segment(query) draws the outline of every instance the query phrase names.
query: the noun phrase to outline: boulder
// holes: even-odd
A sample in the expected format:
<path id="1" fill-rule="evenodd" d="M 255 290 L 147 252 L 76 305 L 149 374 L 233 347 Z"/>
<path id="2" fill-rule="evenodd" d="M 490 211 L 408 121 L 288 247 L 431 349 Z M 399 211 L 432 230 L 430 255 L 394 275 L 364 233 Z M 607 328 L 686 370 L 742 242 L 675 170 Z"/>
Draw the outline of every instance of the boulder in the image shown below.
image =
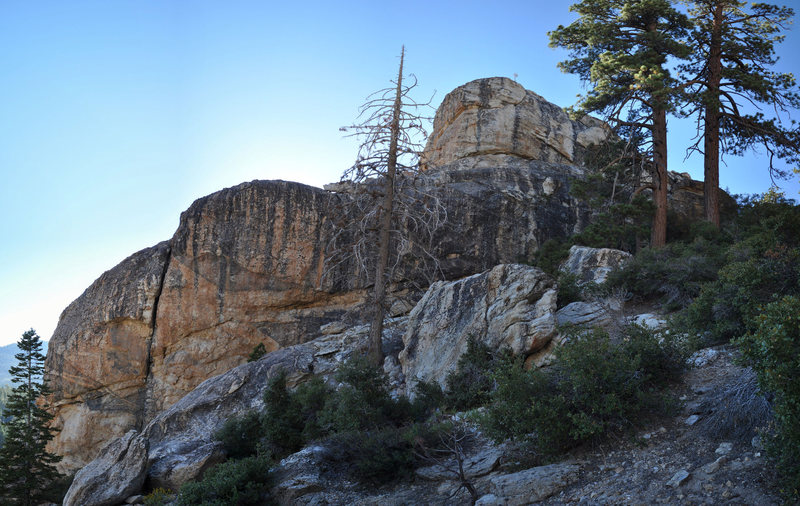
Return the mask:
<path id="1" fill-rule="evenodd" d="M 623 251 L 609 248 L 595 248 L 575 245 L 570 248 L 568 257 L 562 265 L 560 270 L 577 276 L 579 283 L 593 282 L 599 284 L 604 282 L 610 272 L 621 267 L 632 258 L 631 254 Z"/>
<path id="2" fill-rule="evenodd" d="M 556 319 L 559 326 L 569 325 L 586 326 L 608 326 L 612 321 L 612 316 L 603 304 L 578 301 L 571 303 L 557 311 L 556 315 Z"/>
<path id="3" fill-rule="evenodd" d="M 516 354 L 527 355 L 543 348 L 555 334 L 555 316 L 556 300 L 555 281 L 538 268 L 515 264 L 502 264 L 486 272 L 452 282 L 438 282 L 433 284 L 409 315 L 408 327 L 403 339 L 405 346 L 399 356 L 409 391 L 420 381 L 435 381 L 444 387 L 447 374 L 456 368 L 458 360 L 465 351 L 470 337 L 486 344 L 492 349 L 508 348 Z"/>
<path id="4" fill-rule="evenodd" d="M 120 504 L 133 494 L 140 491 L 147 473 L 148 451 L 147 439 L 143 438 L 135 431 L 130 431 L 124 436 L 114 441 L 102 450 L 100 457 L 96 459 L 77 473 L 64 500 L 64 506 L 108 506 Z"/>
<path id="5" fill-rule="evenodd" d="M 573 121 L 562 108 L 551 103 L 508 78 L 496 77 L 475 80 L 457 88 L 447 95 L 437 110 L 432 131 L 422 157 L 423 166 L 439 167 L 465 157 L 498 154 L 505 154 L 541 161 L 580 164 L 587 148 L 606 139 L 609 134 L 609 128 L 601 121 L 587 116 L 580 121 Z"/>
<path id="6" fill-rule="evenodd" d="M 488 481 L 489 487 L 489 493 L 481 497 L 476 504 L 487 506 L 494 505 L 514 506 L 531 504 L 546 499 L 577 480 L 580 467 L 574 464 L 558 463 L 529 469 L 515 473 L 495 476 Z"/>

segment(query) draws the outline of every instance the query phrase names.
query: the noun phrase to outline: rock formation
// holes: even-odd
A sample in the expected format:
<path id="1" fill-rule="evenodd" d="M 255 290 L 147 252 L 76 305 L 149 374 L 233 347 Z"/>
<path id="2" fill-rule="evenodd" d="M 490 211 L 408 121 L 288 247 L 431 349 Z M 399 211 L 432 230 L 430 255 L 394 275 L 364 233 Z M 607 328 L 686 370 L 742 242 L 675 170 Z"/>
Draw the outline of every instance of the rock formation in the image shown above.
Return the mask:
<path id="1" fill-rule="evenodd" d="M 422 160 L 423 166 L 440 167 L 464 158 L 496 154 L 509 155 L 537 161 L 582 165 L 582 156 L 589 147 L 602 141 L 609 135 L 609 128 L 599 120 L 586 116 L 580 122 L 572 121 L 561 107 L 555 105 L 507 78 L 496 77 L 472 81 L 455 89 L 446 96 L 436 112 L 432 134 L 429 138 Z"/>
<path id="2" fill-rule="evenodd" d="M 326 246 L 346 195 L 283 181 L 252 181 L 200 198 L 182 215 L 178 229 L 170 240 L 135 254 L 104 274 L 64 311 L 50 343 L 46 365 L 56 408 L 56 426 L 61 429 L 50 448 L 65 457 L 61 469 L 74 472 L 95 458 L 104 444 L 133 430 L 141 432 L 204 381 L 243 364 L 254 347 L 261 343 L 272 353 L 316 339 L 322 327 L 363 304 L 368 286 L 346 263 L 329 277 L 324 277 Z M 507 264 L 529 261 L 545 239 L 568 236 L 582 229 L 590 217 L 589 209 L 569 195 L 570 179 L 584 175 L 581 161 L 587 148 L 607 135 L 605 127 L 596 120 L 571 121 L 562 110 L 507 79 L 493 78 L 470 82 L 448 95 L 437 113 L 434 130 L 423 157 L 428 169 L 418 182 L 418 189 L 437 196 L 447 211 L 448 225 L 437 232 L 436 241 L 441 278 L 455 280 Z M 540 341 L 529 336 L 519 341 L 530 353 Z M 412 270 L 405 272 L 406 285 L 416 281 Z"/>

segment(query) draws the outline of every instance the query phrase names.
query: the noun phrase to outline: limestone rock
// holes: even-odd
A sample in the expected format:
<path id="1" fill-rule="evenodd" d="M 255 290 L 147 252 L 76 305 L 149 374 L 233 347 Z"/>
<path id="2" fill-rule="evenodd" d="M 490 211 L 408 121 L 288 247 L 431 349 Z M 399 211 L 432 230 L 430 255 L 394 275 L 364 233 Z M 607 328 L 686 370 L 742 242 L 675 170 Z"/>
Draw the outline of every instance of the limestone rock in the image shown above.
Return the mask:
<path id="1" fill-rule="evenodd" d="M 165 242 L 134 254 L 101 276 L 62 312 L 58 325 L 50 341 L 45 365 L 56 411 L 54 424 L 60 431 L 48 449 L 63 456 L 60 469 L 73 471 L 91 460 L 108 441 L 141 427 L 149 348 L 155 322 L 155 312 L 170 249 Z"/>
<path id="2" fill-rule="evenodd" d="M 123 437 L 116 440 L 103 450 L 100 457 L 77 473 L 64 501 L 64 506 L 111 506 L 123 502 L 134 493 L 140 490 L 144 482 L 147 470 L 147 457 L 148 449 L 147 440 L 134 431 L 130 431 Z"/>
<path id="3" fill-rule="evenodd" d="M 591 117 L 586 117 L 581 121 L 572 121 L 564 110 L 507 78 L 497 77 L 474 80 L 455 89 L 445 97 L 435 116 L 433 130 L 422 157 L 422 164 L 431 167 L 439 167 L 467 157 L 496 154 L 507 154 L 529 159 L 551 162 L 580 164 L 582 155 L 588 147 L 605 139 L 609 131 L 605 124 Z"/>
<path id="4" fill-rule="evenodd" d="M 489 494 L 480 498 L 477 504 L 488 505 L 501 504 L 511 506 L 525 505 L 544 500 L 574 482 L 578 479 L 579 465 L 560 463 L 537 467 L 511 474 L 501 475 L 489 479 Z"/>
<path id="5" fill-rule="evenodd" d="M 632 254 L 619 250 L 607 248 L 593 248 L 575 245 L 570 248 L 568 259 L 561 265 L 561 270 L 576 275 L 579 281 L 583 283 L 591 282 L 598 283 L 603 283 L 611 271 L 622 267 L 626 262 L 632 258 Z"/>
<path id="6" fill-rule="evenodd" d="M 447 374 L 456 367 L 459 358 L 466 350 L 468 339 L 472 337 L 487 344 L 492 349 L 509 348 L 516 354 L 528 355 L 544 347 L 555 334 L 555 297 L 554 280 L 538 268 L 514 264 L 503 264 L 483 273 L 452 282 L 438 282 L 433 284 L 409 315 L 408 329 L 403 337 L 405 347 L 399 356 L 409 389 L 420 381 L 435 381 L 444 387 Z"/>

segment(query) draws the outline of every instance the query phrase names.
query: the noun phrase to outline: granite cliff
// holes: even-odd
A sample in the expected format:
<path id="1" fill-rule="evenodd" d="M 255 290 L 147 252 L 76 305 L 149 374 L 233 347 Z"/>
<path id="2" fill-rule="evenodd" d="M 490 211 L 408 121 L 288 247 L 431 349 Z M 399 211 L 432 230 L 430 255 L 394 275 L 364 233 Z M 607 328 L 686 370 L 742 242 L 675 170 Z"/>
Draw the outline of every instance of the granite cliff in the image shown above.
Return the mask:
<path id="1" fill-rule="evenodd" d="M 51 448 L 63 456 L 62 469 L 72 472 L 93 461 L 105 444 L 132 431 L 162 437 L 176 406 L 191 402 L 196 387 L 243 364 L 254 347 L 261 342 L 278 359 L 332 332 L 323 328 L 364 303 L 368 287 L 346 263 L 335 276 L 324 276 L 326 247 L 346 195 L 285 181 L 253 181 L 200 198 L 183 214 L 173 238 L 131 256 L 99 278 L 63 312 L 51 342 L 46 362 L 60 431 Z M 427 169 L 420 182 L 425 191 L 436 194 L 447 211 L 449 225 L 438 232 L 436 256 L 440 259 L 443 278 L 454 280 L 489 270 L 498 265 L 528 261 L 546 239 L 567 236 L 582 229 L 591 215 L 588 209 L 569 195 L 570 179 L 583 175 L 582 160 L 588 148 L 608 135 L 603 123 L 589 118 L 574 122 L 559 108 L 504 77 L 471 81 L 447 95 L 438 111 L 423 159 Z M 674 175 L 673 202 L 686 216 L 700 216 L 703 197 L 681 189 L 693 187 L 684 176 Z M 525 343 L 527 351 L 542 350 L 553 333 L 543 329 L 541 339 Z M 306 375 L 326 368 L 310 357 L 301 372 Z M 324 346 L 304 351 L 311 357 L 327 357 Z M 152 454 L 157 443 L 155 436 L 148 438 Z M 205 405 L 203 413 L 224 415 Z M 541 316 L 553 317 L 541 302 Z M 344 337 L 333 348 L 341 355 Z"/>

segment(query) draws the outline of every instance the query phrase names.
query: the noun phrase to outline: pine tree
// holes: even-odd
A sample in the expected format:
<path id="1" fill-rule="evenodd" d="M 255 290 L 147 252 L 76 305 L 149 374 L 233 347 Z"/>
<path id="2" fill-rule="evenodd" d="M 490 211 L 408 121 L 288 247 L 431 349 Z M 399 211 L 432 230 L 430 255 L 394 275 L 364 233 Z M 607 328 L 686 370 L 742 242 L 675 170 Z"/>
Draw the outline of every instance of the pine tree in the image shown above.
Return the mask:
<path id="1" fill-rule="evenodd" d="M 787 28 L 794 14 L 792 9 L 763 3 L 751 4 L 736 0 L 692 0 L 689 13 L 694 25 L 691 38 L 692 50 L 690 62 L 680 68 L 692 85 L 688 88 L 687 101 L 691 106 L 687 114 L 697 113 L 699 134 L 697 142 L 689 150 L 700 150 L 701 144 L 704 157 L 704 199 L 705 218 L 719 227 L 720 221 L 719 198 L 719 164 L 721 155 L 725 153 L 739 155 L 753 147 L 763 147 L 769 155 L 770 175 L 785 176 L 784 172 L 775 166 L 774 158 L 782 158 L 792 163 L 800 163 L 800 136 L 795 126 L 788 128 L 775 118 L 766 116 L 760 112 L 750 114 L 742 110 L 742 106 L 752 106 L 758 109 L 763 105 L 777 112 L 800 108 L 800 97 L 797 93 L 794 75 L 772 71 L 776 62 L 775 45 L 783 41 L 784 37 L 781 32 Z"/>
<path id="2" fill-rule="evenodd" d="M 6 424 L 6 438 L 3 446 L 0 450 L 0 498 L 4 504 L 19 504 L 27 506 L 40 503 L 44 499 L 43 492 L 59 475 L 54 466 L 62 458 L 46 451 L 46 445 L 54 436 L 54 430 L 48 426 L 53 416 L 36 402 L 50 392 L 43 378 L 45 357 L 41 354 L 42 344 L 38 335 L 31 329 L 23 334 L 17 344 L 21 352 L 14 355 L 19 364 L 8 369 L 15 387 L 9 397 L 3 413 L 3 418 L 8 420 Z"/>
<path id="3" fill-rule="evenodd" d="M 652 181 L 655 210 L 652 229 L 651 247 L 661 247 L 666 241 L 667 209 L 667 114 L 674 110 L 676 98 L 681 89 L 680 84 L 670 74 L 668 62 L 688 57 L 689 48 L 684 42 L 690 25 L 687 17 L 675 9 L 669 0 L 583 0 L 569 9 L 579 14 L 579 19 L 566 27 L 562 25 L 549 34 L 552 47 L 564 47 L 570 51 L 570 58 L 558 64 L 563 71 L 576 74 L 592 86 L 587 95 L 581 98 L 578 105 L 578 113 L 602 112 L 614 128 L 635 129 L 646 133 L 652 158 Z"/>

